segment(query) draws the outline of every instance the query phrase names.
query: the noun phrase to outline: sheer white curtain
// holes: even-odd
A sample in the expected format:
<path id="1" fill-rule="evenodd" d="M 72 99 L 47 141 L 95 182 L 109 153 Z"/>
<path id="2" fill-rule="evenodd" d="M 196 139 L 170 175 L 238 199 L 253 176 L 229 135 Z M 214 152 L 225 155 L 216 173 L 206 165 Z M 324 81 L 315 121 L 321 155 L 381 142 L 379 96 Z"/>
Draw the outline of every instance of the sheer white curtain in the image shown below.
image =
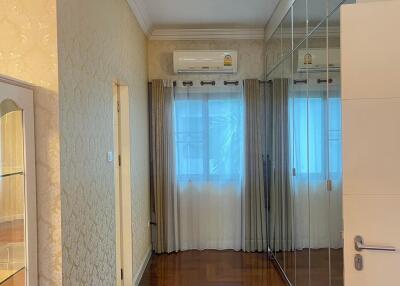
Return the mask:
<path id="1" fill-rule="evenodd" d="M 243 106 L 242 87 L 179 87 L 175 89 L 174 110 L 174 139 L 176 162 L 176 173 L 177 187 L 175 219 L 177 220 L 176 236 L 179 241 L 179 250 L 198 249 L 230 249 L 241 250 L 242 224 L 243 148 Z"/>
<path id="2" fill-rule="evenodd" d="M 327 99 L 326 90 L 321 90 L 321 85 L 296 86 L 291 91 L 290 106 L 290 120 L 292 163 L 297 175 L 293 177 L 294 211 L 294 229 L 295 245 L 296 249 L 311 248 L 342 248 L 342 241 L 341 237 L 342 223 L 341 180 L 342 176 L 341 161 L 341 110 L 340 87 L 334 83 L 339 81 L 335 79 L 333 83 L 329 85 L 329 98 Z M 327 191 L 327 179 L 332 180 L 332 191 Z"/>

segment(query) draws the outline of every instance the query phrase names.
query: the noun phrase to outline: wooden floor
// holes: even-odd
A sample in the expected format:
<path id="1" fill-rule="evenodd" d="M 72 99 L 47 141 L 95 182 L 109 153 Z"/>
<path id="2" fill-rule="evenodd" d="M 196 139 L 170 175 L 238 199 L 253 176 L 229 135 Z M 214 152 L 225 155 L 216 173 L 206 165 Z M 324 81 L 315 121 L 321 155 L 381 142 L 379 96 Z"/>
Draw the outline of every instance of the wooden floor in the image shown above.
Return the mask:
<path id="1" fill-rule="evenodd" d="M 328 285 L 337 286 L 343 286 L 343 249 L 331 249 L 330 254 L 328 249 L 309 249 L 301 251 L 297 250 L 294 252 L 280 252 L 275 255 L 277 260 L 285 271 L 285 272 L 289 279 L 295 285 L 309 285 L 309 280 L 312 282 L 311 285 L 316 286 L 324 286 Z"/>
<path id="2" fill-rule="evenodd" d="M 285 286 L 279 274 L 268 259 L 266 254 L 237 252 L 233 251 L 186 251 L 173 254 L 157 255 L 153 255 L 146 269 L 140 284 L 140 286 L 158 285 L 161 286 L 195 286 L 199 285 L 210 286 L 236 286 L 234 285 L 260 286 L 264 285 L 271 286 Z"/>

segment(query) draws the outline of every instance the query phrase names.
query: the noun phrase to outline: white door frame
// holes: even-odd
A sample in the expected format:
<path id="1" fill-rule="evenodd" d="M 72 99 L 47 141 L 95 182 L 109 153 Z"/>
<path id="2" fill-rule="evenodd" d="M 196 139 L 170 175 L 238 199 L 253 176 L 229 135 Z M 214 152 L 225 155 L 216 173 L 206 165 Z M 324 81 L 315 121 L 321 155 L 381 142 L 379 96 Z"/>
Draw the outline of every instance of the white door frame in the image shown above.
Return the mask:
<path id="1" fill-rule="evenodd" d="M 33 87 L 23 82 L 6 77 L 0 76 L 0 102 L 8 98 L 14 101 L 23 111 L 24 148 L 24 156 L 25 164 L 24 168 L 25 178 L 25 245 L 25 262 L 26 270 L 25 277 L 27 286 L 34 286 L 38 285 L 37 263 L 37 227 L 36 194 L 35 150 L 34 121 Z"/>
<path id="2" fill-rule="evenodd" d="M 131 202 L 131 156 L 130 151 L 131 147 L 130 140 L 130 125 L 129 102 L 129 96 L 128 87 L 119 83 L 113 83 L 113 90 L 114 116 L 113 120 L 114 128 L 114 144 L 115 196 L 116 230 L 116 269 L 117 285 L 126 286 L 133 286 L 132 263 L 132 228 L 131 219 L 132 215 Z"/>

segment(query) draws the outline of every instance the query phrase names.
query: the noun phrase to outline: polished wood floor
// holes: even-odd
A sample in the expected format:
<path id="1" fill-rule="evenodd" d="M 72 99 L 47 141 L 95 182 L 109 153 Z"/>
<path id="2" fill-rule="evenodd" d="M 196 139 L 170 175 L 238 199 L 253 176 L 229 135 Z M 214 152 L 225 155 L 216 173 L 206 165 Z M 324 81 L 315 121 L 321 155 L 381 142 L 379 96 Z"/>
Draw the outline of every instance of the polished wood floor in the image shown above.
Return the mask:
<path id="1" fill-rule="evenodd" d="M 335 286 L 344 286 L 343 275 L 343 249 L 331 249 L 329 254 L 329 249 L 307 249 L 301 251 L 297 250 L 294 252 L 280 252 L 275 255 L 278 262 L 284 270 L 290 281 L 291 281 L 296 285 L 309 285 L 309 280 L 312 282 L 311 285 L 316 286 L 324 286 L 328 285 Z"/>
<path id="2" fill-rule="evenodd" d="M 230 251 L 208 251 L 186 251 L 172 254 L 158 255 L 153 255 L 146 269 L 140 284 L 140 286 L 148 286 L 152 285 L 161 286 L 229 286 L 243 285 L 250 286 L 283 286 L 285 285 L 276 269 L 268 259 L 266 254 L 258 253 L 249 253 Z"/>

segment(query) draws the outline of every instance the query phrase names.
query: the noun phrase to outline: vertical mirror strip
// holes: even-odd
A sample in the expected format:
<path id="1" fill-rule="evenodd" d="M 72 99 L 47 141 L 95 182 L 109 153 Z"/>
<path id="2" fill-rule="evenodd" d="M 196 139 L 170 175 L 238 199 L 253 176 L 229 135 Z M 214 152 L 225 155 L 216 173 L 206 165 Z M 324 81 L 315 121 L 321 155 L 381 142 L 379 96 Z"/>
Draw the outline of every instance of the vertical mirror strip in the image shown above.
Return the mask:
<path id="1" fill-rule="evenodd" d="M 271 143 L 270 153 L 271 163 L 270 173 L 271 179 L 269 190 L 268 224 L 270 257 L 290 285 L 343 286 L 342 195 L 341 127 L 340 60 L 340 5 L 354 2 L 354 0 L 295 0 L 271 38 L 266 41 L 265 54 L 269 101 L 271 114 L 266 116 Z"/>

